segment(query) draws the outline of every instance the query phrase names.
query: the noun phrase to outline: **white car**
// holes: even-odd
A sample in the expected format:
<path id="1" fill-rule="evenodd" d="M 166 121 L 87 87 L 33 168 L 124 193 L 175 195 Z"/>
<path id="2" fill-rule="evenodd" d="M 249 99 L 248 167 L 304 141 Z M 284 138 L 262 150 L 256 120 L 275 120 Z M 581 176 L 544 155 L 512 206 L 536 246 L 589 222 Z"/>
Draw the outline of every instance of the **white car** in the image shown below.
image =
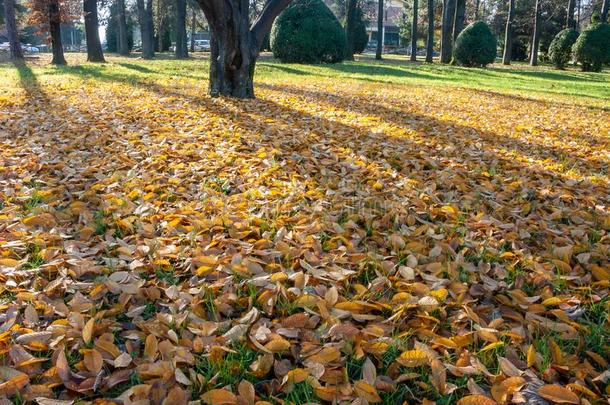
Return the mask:
<path id="1" fill-rule="evenodd" d="M 208 51 L 208 53 L 211 49 L 210 40 L 195 40 L 195 50 L 198 51 Z"/>

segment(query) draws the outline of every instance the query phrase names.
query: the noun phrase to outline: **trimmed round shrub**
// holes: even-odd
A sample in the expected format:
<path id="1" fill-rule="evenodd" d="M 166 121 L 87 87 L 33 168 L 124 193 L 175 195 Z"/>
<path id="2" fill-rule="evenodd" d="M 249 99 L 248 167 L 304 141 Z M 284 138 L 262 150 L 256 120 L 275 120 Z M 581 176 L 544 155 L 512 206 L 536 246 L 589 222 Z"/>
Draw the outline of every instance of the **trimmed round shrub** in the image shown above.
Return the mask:
<path id="1" fill-rule="evenodd" d="M 514 37 L 512 47 L 511 60 L 520 61 L 526 61 L 528 58 L 528 47 L 529 37 L 519 36 L 515 38 Z"/>
<path id="2" fill-rule="evenodd" d="M 486 65 L 495 61 L 497 50 L 497 40 L 487 25 L 481 21 L 476 21 L 465 28 L 459 35 L 456 41 L 453 53 L 453 57 L 456 63 L 463 66 L 472 67 L 485 67 Z"/>
<path id="3" fill-rule="evenodd" d="M 603 63 L 610 63 L 610 25 L 606 23 L 596 24 L 590 26 L 581 33 L 572 48 L 575 60 L 580 63 L 583 71 L 601 72 Z"/>
<path id="4" fill-rule="evenodd" d="M 271 35 L 271 49 L 275 57 L 283 62 L 302 63 L 335 63 L 340 62 L 344 59 L 346 52 L 346 38 L 345 33 L 340 23 L 331 11 L 322 0 L 296 0 L 280 14 L 273 24 Z"/>
<path id="5" fill-rule="evenodd" d="M 368 43 L 369 38 L 368 34 L 366 30 L 366 22 L 364 18 L 363 12 L 361 8 L 357 6 L 356 11 L 356 22 L 354 30 L 354 53 L 361 54 L 365 50 Z"/>
<path id="6" fill-rule="evenodd" d="M 549 49 L 549 54 L 550 60 L 557 69 L 564 69 L 567 64 L 570 60 L 572 55 L 572 48 L 579 35 L 578 31 L 571 29 L 564 29 L 557 34 L 551 43 Z"/>

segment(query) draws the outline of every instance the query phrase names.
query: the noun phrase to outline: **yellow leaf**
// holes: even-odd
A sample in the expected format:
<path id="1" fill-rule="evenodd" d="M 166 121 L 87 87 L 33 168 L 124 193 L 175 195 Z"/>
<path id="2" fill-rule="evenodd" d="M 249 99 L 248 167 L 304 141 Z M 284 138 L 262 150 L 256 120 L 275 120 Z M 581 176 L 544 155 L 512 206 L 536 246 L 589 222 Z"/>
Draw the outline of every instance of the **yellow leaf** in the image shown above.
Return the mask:
<path id="1" fill-rule="evenodd" d="M 92 340 L 95 323 L 95 319 L 92 317 L 87 322 L 83 328 L 82 332 L 82 336 L 84 341 L 86 344 L 90 344 L 91 340 Z"/>
<path id="2" fill-rule="evenodd" d="M 416 350 L 409 350 L 402 353 L 396 360 L 400 364 L 406 367 L 418 367 L 423 365 L 428 362 L 428 357 L 423 351 L 415 349 Z"/>
<path id="3" fill-rule="evenodd" d="M 213 405 L 228 405 L 237 404 L 237 397 L 232 393 L 226 390 L 222 389 L 214 389 L 207 392 L 201 397 L 206 404 Z"/>
<path id="4" fill-rule="evenodd" d="M 568 389 L 559 385 L 553 384 L 548 384 L 539 388 L 538 393 L 542 397 L 555 403 L 574 404 L 579 404 L 580 401 L 577 395 Z"/>
<path id="5" fill-rule="evenodd" d="M 369 384 L 364 380 L 360 380 L 354 383 L 354 389 L 358 397 L 362 398 L 371 403 L 381 402 L 381 398 L 378 394 L 376 388 Z"/>
<path id="6" fill-rule="evenodd" d="M 528 347 L 527 354 L 527 365 L 528 367 L 532 367 L 535 363 L 536 359 L 536 353 L 535 349 L 533 345 L 531 345 Z"/>
<path id="7" fill-rule="evenodd" d="M 497 402 L 483 395 L 470 395 L 465 397 L 464 397 L 459 400 L 456 405 L 497 405 Z"/>

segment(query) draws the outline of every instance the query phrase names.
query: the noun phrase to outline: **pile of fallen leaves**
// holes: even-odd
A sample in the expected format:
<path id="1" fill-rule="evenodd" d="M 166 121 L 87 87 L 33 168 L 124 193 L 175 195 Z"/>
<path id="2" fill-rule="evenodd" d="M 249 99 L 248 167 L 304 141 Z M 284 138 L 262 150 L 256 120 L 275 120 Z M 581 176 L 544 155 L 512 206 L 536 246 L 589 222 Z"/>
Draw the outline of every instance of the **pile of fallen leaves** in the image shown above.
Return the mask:
<path id="1" fill-rule="evenodd" d="M 610 118 L 606 110 L 471 90 L 395 86 L 351 81 L 340 83 L 320 78 L 285 83 L 260 76 L 254 102 L 205 97 L 206 83 L 179 76 L 158 80 L 66 72 L 3 86 L 0 109 L 0 403 L 70 404 L 74 403 L 183 404 L 193 400 L 208 404 L 330 403 L 521 404 L 602 404 L 610 398 L 610 298 Z"/>

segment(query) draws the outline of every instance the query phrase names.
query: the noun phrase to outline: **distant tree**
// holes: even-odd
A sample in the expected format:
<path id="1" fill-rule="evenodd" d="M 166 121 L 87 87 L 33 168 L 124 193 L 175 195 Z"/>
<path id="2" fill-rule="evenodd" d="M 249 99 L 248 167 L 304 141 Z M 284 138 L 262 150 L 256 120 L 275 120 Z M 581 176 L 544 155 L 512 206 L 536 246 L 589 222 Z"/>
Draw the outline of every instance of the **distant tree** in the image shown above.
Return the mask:
<path id="1" fill-rule="evenodd" d="M 126 48 L 127 48 L 125 53 L 121 53 L 120 46 L 120 18 L 121 20 L 120 11 L 120 1 L 113 2 L 109 8 L 109 15 L 106 26 L 106 43 L 108 52 L 117 52 L 123 55 L 129 55 L 129 53 L 133 47 L 133 30 L 135 26 L 135 23 L 132 17 L 125 15 L 126 25 L 125 31 L 127 43 Z"/>
<path id="2" fill-rule="evenodd" d="M 187 40 L 186 29 L 186 0 L 176 0 L 176 37 L 175 54 L 176 58 L 187 58 L 188 56 Z"/>
<path id="3" fill-rule="evenodd" d="M 418 0 L 413 0 L 413 11 L 411 31 L 411 50 L 410 61 L 416 61 L 417 55 L 417 41 L 418 9 Z"/>
<path id="4" fill-rule="evenodd" d="M 600 16 L 600 22 L 603 23 L 607 23 L 608 21 L 608 14 L 610 7 L 610 0 L 604 0 L 602 4 L 602 6 Z"/>
<path id="5" fill-rule="evenodd" d="M 579 36 L 578 31 L 569 28 L 563 30 L 559 33 L 557 35 L 552 42 L 549 48 L 549 54 L 550 60 L 557 69 L 564 69 L 567 64 L 570 60 L 572 55 L 572 47 Z"/>
<path id="6" fill-rule="evenodd" d="M 19 60 L 23 59 L 23 54 L 19 38 L 16 19 L 15 14 L 15 0 L 4 0 L 4 15 L 7 34 L 9 41 L 9 48 L 10 58 L 13 60 Z"/>
<path id="7" fill-rule="evenodd" d="M 355 20 L 354 33 L 353 42 L 354 40 L 353 48 L 355 54 L 361 54 L 366 48 L 368 44 L 369 39 L 368 34 L 366 28 L 366 22 L 362 8 L 358 5 L 355 10 Z"/>
<path id="8" fill-rule="evenodd" d="M 456 0 L 455 7 L 455 11 L 453 25 L 453 44 L 457 39 L 457 38 L 461 32 L 464 28 L 466 8 L 466 0 Z"/>
<path id="9" fill-rule="evenodd" d="M 515 6 L 515 0 L 509 0 L 509 8 L 507 20 L 506 25 L 504 46 L 503 59 L 503 65 L 510 65 L 513 47 L 514 28 Z"/>
<path id="10" fill-rule="evenodd" d="M 574 29 L 578 28 L 576 26 L 577 23 L 574 17 L 575 8 L 576 2 L 576 0 L 568 0 L 567 11 L 566 23 L 565 28 Z"/>
<path id="11" fill-rule="evenodd" d="M 454 48 L 453 57 L 456 62 L 460 65 L 470 67 L 484 67 L 488 64 L 493 63 L 496 57 L 497 47 L 497 43 L 496 38 L 486 24 L 480 20 L 467 26 L 458 37 Z"/>
<path id="12" fill-rule="evenodd" d="M 129 35 L 133 36 L 132 31 L 128 32 L 128 29 L 126 13 L 125 0 L 116 0 L 117 17 L 118 35 L 118 51 L 119 55 L 128 56 L 132 47 L 129 44 Z M 133 43 L 133 37 L 132 40 Z"/>
<path id="13" fill-rule="evenodd" d="M 530 63 L 531 66 L 537 66 L 538 62 L 538 57 L 540 38 L 541 19 L 540 18 L 540 0 L 536 0 L 535 4 L 534 17 L 534 26 L 532 40 L 531 44 Z"/>
<path id="14" fill-rule="evenodd" d="M 444 0 L 443 6 L 443 10 L 441 30 L 441 40 L 440 63 L 448 63 L 451 61 L 452 49 L 453 20 L 454 19 L 455 1 L 457 0 Z"/>
<path id="15" fill-rule="evenodd" d="M 296 0 L 280 14 L 273 25 L 271 33 L 271 48 L 275 57 L 284 62 L 309 63 L 334 63 L 342 61 L 345 57 L 346 49 L 346 40 L 345 33 L 340 23 L 332 12 L 322 0 Z"/>
<path id="16" fill-rule="evenodd" d="M 31 11 L 29 20 L 31 24 L 40 25 L 44 31 L 48 31 L 50 35 L 52 52 L 52 59 L 51 64 L 58 65 L 63 65 L 67 64 L 64 54 L 61 33 L 61 25 L 62 21 L 68 21 L 71 19 L 70 12 L 68 5 L 57 0 L 32 0 L 30 4 Z"/>
<path id="17" fill-rule="evenodd" d="M 150 59 L 154 57 L 154 32 L 153 9 L 152 0 L 138 0 L 136 1 L 138 12 L 138 18 L 140 27 L 142 44 L 142 57 L 145 59 Z"/>
<path id="18" fill-rule="evenodd" d="M 581 65 L 582 71 L 588 71 L 597 72 L 601 71 L 604 63 L 610 63 L 610 24 L 604 23 L 600 23 L 591 25 L 581 33 L 572 48 L 574 57 Z"/>
<path id="19" fill-rule="evenodd" d="M 428 0 L 427 8 L 428 20 L 427 34 L 426 47 L 426 62 L 433 63 L 434 35 L 434 0 Z"/>
<path id="20" fill-rule="evenodd" d="M 384 18 L 384 0 L 378 0 L 377 26 L 377 36 L 376 59 L 381 61 L 382 57 L 383 48 L 384 24 L 383 22 Z"/>
<path id="21" fill-rule="evenodd" d="M 349 60 L 353 60 L 355 51 L 355 41 L 356 19 L 357 0 L 347 0 L 346 19 L 345 29 L 346 41 L 346 53 L 345 58 Z"/>
<path id="22" fill-rule="evenodd" d="M 97 0 L 83 0 L 83 6 L 87 47 L 87 60 L 90 62 L 105 62 L 99 34 L 99 25 L 97 7 Z"/>

